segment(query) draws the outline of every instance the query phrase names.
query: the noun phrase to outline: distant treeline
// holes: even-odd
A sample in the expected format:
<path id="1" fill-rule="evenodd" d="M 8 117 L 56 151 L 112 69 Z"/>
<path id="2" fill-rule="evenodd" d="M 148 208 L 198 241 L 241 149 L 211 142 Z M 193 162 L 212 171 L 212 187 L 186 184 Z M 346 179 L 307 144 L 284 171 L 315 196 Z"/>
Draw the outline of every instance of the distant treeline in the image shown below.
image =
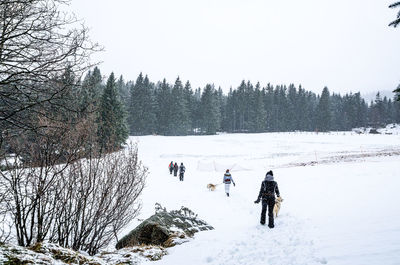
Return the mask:
<path id="1" fill-rule="evenodd" d="M 120 140 L 126 137 L 126 131 L 131 135 L 147 135 L 151 134 L 168 135 L 213 134 L 219 131 L 230 132 L 269 132 L 302 130 L 307 131 L 349 130 L 356 127 L 369 126 L 378 126 L 394 122 L 400 122 L 400 103 L 376 94 L 376 99 L 368 104 L 358 93 L 342 95 L 329 92 L 328 88 L 324 87 L 320 96 L 299 86 L 291 85 L 274 85 L 268 84 L 264 88 L 258 83 L 254 85 L 249 81 L 244 81 L 235 89 L 231 88 L 227 96 L 223 93 L 221 88 L 216 88 L 213 84 L 208 84 L 203 88 L 192 89 L 190 82 L 182 83 L 181 78 L 177 78 L 174 84 L 169 84 L 165 80 L 154 83 L 141 73 L 135 81 L 124 81 L 122 76 L 117 80 L 111 75 L 105 84 L 98 67 L 87 74 L 80 87 L 83 98 L 82 107 L 93 105 L 99 113 L 100 120 L 110 120 L 106 125 L 100 126 L 101 129 L 111 131 L 110 126 L 115 133 L 121 132 Z"/>

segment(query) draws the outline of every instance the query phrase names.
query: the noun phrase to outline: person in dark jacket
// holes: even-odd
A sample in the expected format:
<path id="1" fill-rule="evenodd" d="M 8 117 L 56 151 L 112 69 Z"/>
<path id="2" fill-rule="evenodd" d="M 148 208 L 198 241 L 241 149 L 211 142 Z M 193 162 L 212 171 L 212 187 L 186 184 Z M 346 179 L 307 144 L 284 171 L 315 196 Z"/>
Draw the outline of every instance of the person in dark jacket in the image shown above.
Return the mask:
<path id="1" fill-rule="evenodd" d="M 177 162 L 175 162 L 173 170 L 174 170 L 174 176 L 177 176 L 178 168 L 179 168 Z"/>
<path id="2" fill-rule="evenodd" d="M 253 203 L 259 203 L 261 199 L 262 201 L 262 205 L 261 218 L 260 222 L 263 226 L 264 225 L 266 220 L 266 213 L 268 207 L 268 215 L 269 219 L 268 226 L 270 228 L 274 228 L 274 223 L 273 210 L 275 203 L 275 192 L 278 197 L 280 197 L 280 195 L 277 182 L 275 180 L 274 182 L 273 173 L 270 169 L 270 171 L 268 171 L 264 180 L 261 185 L 260 191 L 257 200 Z"/>
<path id="3" fill-rule="evenodd" d="M 184 165 L 183 164 L 182 162 L 179 168 L 179 180 L 182 181 L 183 181 L 184 177 L 184 174 L 186 169 Z"/>
<path id="4" fill-rule="evenodd" d="M 171 161 L 171 163 L 169 165 L 169 170 L 170 174 L 172 174 L 174 167 L 173 161 Z"/>

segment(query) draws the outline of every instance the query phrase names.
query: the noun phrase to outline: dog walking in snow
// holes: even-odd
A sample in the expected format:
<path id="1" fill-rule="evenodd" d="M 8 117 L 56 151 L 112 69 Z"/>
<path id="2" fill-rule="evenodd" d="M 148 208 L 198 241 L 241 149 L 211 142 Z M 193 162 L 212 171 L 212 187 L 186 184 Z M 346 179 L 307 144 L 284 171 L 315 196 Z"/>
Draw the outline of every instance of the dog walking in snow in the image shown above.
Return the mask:
<path id="1" fill-rule="evenodd" d="M 269 219 L 268 226 L 270 228 L 274 228 L 274 214 L 273 212 L 275 204 L 275 193 L 279 199 L 280 195 L 277 182 L 275 182 L 273 176 L 273 172 L 270 170 L 271 171 L 267 172 L 266 176 L 263 182 L 262 182 L 258 197 L 257 200 L 253 203 L 259 203 L 261 199 L 262 201 L 262 205 L 261 218 L 260 222 L 263 226 L 264 225 L 266 220 L 266 213 L 268 207 L 268 215 Z"/>
<path id="2" fill-rule="evenodd" d="M 214 191 L 215 190 L 217 185 L 215 184 L 210 183 L 208 184 L 207 185 L 207 189 L 209 189 L 209 191 Z"/>
<path id="3" fill-rule="evenodd" d="M 275 200 L 275 204 L 274 206 L 273 213 L 275 218 L 277 217 L 281 207 L 281 204 L 283 200 L 281 197 L 277 197 Z"/>

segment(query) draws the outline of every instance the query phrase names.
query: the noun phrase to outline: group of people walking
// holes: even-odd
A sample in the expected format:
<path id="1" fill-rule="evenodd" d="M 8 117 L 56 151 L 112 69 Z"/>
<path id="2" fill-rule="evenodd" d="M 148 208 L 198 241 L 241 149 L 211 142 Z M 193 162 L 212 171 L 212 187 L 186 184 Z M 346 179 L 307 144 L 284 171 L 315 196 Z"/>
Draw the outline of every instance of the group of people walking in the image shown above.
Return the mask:
<path id="1" fill-rule="evenodd" d="M 272 169 L 266 173 L 265 179 L 262 181 L 260 190 L 257 199 L 254 203 L 262 202 L 262 206 L 260 222 L 264 226 L 266 222 L 266 214 L 268 210 L 268 228 L 274 228 L 274 220 L 273 211 L 275 204 L 275 194 L 280 198 L 280 194 L 277 182 L 274 179 Z M 176 177 L 179 170 L 179 180 L 183 182 L 184 174 L 186 169 L 182 162 L 180 166 L 178 166 L 177 162 L 170 161 L 172 162 L 169 165 L 169 170 L 170 174 L 174 173 Z M 227 169 L 223 177 L 223 184 L 225 184 L 225 192 L 227 197 L 231 196 L 230 195 L 230 185 L 232 184 L 236 186 L 229 169 Z"/>
<path id="2" fill-rule="evenodd" d="M 177 175 L 179 169 L 179 180 L 182 181 L 184 180 L 184 174 L 186 169 L 182 162 L 179 167 L 176 161 L 174 164 L 172 160 L 171 162 L 168 167 L 169 167 L 169 171 L 172 176 L 172 173 L 173 171 L 175 178 Z"/>

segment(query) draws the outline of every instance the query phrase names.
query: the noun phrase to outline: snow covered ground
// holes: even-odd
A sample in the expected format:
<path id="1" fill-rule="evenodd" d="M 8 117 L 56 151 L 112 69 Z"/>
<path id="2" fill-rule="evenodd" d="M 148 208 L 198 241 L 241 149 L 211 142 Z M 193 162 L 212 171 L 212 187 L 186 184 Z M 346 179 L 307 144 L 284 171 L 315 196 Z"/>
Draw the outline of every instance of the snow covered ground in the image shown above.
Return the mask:
<path id="1" fill-rule="evenodd" d="M 138 141 L 140 158 L 148 167 L 150 172 L 142 198 L 143 209 L 139 219 L 145 219 L 154 213 L 154 206 L 157 201 L 169 209 L 178 209 L 182 206 L 187 206 L 215 228 L 216 230 L 197 233 L 190 242 L 169 249 L 169 254 L 155 264 L 341 264 L 400 264 L 400 207 L 399 203 L 400 172 L 400 135 L 374 135 L 350 133 L 300 133 L 231 134 L 222 134 L 214 136 L 165 137 L 159 136 L 130 137 L 132 141 Z M 269 168 L 273 170 L 284 201 L 273 230 L 259 224 L 261 205 L 252 203 L 257 197 L 260 184 Z M 231 188 L 231 196 L 226 198 L 222 184 L 213 193 L 205 187 L 209 183 L 220 184 L 226 167 L 230 169 L 237 186 Z M 167 167 L 170 161 L 183 162 L 187 168 L 184 183 L 169 174 Z M 136 219 L 122 234 L 126 233 L 141 222 Z"/>

